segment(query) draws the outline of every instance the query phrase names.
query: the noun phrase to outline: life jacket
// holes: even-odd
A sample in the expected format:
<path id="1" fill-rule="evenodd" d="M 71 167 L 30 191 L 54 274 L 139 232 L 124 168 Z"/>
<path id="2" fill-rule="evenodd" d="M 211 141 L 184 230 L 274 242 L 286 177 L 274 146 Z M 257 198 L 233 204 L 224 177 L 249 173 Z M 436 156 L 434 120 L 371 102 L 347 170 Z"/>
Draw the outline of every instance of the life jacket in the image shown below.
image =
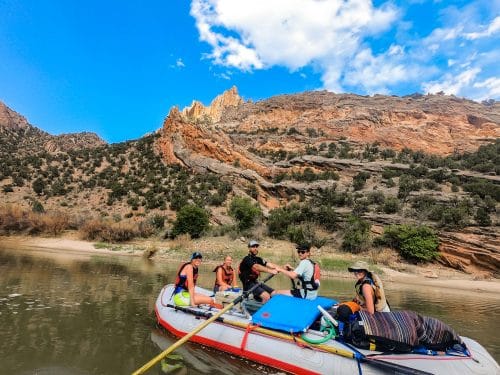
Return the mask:
<path id="1" fill-rule="evenodd" d="M 177 273 L 177 276 L 175 281 L 175 285 L 174 294 L 176 294 L 184 290 L 188 291 L 189 285 L 188 286 L 187 276 L 185 275 L 181 275 L 181 273 L 186 266 L 192 263 L 188 262 L 181 265 Z M 193 282 L 195 287 L 197 281 L 198 275 L 198 269 L 197 267 L 193 267 Z"/>
<path id="2" fill-rule="evenodd" d="M 260 274 L 260 272 L 256 270 L 254 270 L 253 265 L 254 264 L 261 264 L 255 261 L 252 265 L 252 266 L 248 268 L 246 267 L 241 267 L 244 263 L 246 256 L 239 265 L 238 268 L 239 277 L 243 284 L 245 285 L 251 282 L 256 282 Z M 258 258 L 247 254 L 247 258 L 249 256 L 253 258 Z"/>
<path id="3" fill-rule="evenodd" d="M 355 286 L 357 297 L 361 303 L 362 306 L 366 305 L 366 302 L 362 292 L 362 287 L 364 284 L 368 284 L 372 287 L 374 291 L 374 295 L 375 299 L 374 304 L 375 311 L 382 311 L 387 308 L 387 303 L 383 286 L 381 279 L 376 274 L 370 273 L 369 275 L 365 276 L 365 278 L 361 280 L 358 280 Z"/>
<path id="4" fill-rule="evenodd" d="M 233 281 L 234 277 L 234 271 L 231 265 L 227 271 L 223 265 L 219 265 L 212 271 L 216 273 L 216 275 L 214 287 L 220 287 L 217 280 L 217 273 L 220 267 L 222 269 L 223 273 L 222 278 L 225 283 L 229 285 L 231 285 Z"/>
<path id="5" fill-rule="evenodd" d="M 301 275 L 297 276 L 300 281 L 301 289 L 309 290 L 316 290 L 319 288 L 320 284 L 320 269 L 319 264 L 315 262 L 310 259 L 306 259 L 310 261 L 313 266 L 313 274 L 311 279 L 309 280 L 304 280 L 302 276 Z M 296 286 L 293 282 L 294 288 L 299 289 Z"/>

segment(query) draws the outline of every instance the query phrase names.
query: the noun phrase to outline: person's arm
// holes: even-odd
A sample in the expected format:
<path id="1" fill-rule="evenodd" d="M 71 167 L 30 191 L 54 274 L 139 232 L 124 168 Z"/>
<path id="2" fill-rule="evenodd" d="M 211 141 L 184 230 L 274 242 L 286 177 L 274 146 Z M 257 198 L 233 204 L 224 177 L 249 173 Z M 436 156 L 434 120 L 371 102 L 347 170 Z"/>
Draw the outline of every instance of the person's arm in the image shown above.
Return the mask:
<path id="1" fill-rule="evenodd" d="M 278 272 L 279 271 L 275 268 L 273 268 L 259 264 L 255 263 L 252 267 L 253 270 L 260 272 L 265 272 L 273 274 L 277 274 Z"/>
<path id="2" fill-rule="evenodd" d="M 362 309 L 372 314 L 375 312 L 374 299 L 374 292 L 372 286 L 369 284 L 365 284 L 362 286 L 362 290 L 363 296 L 365 300 L 365 306 L 362 306 Z"/>
<path id="3" fill-rule="evenodd" d="M 291 270 L 291 268 L 289 265 L 285 265 L 285 267 L 283 268 L 279 267 L 275 268 L 281 273 L 287 276 L 291 279 L 295 279 L 299 276 L 298 275 L 295 271 Z"/>
<path id="4" fill-rule="evenodd" d="M 275 269 L 279 268 L 279 266 L 275 264 L 270 262 L 266 262 L 266 267 L 270 268 L 271 269 Z"/>
<path id="5" fill-rule="evenodd" d="M 225 288 L 226 289 L 231 287 L 227 283 L 226 284 L 223 278 L 223 271 L 222 267 L 219 267 L 217 270 L 216 276 L 218 285 L 219 285 Z"/>
<path id="6" fill-rule="evenodd" d="M 236 277 L 236 275 L 234 271 L 232 275 L 232 280 L 231 285 L 232 283 L 232 288 L 236 288 L 238 287 Z"/>

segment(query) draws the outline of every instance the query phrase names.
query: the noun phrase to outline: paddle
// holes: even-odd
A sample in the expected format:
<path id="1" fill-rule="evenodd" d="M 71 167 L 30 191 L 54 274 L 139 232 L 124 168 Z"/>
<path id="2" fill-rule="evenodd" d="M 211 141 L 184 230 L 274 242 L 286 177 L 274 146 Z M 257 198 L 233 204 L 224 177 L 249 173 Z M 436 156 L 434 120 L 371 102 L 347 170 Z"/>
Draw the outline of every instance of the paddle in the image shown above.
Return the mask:
<path id="1" fill-rule="evenodd" d="M 390 362 L 368 357 L 366 356 L 350 345 L 342 343 L 347 346 L 352 350 L 346 350 L 322 344 L 314 344 L 313 347 L 323 351 L 342 356 L 348 358 L 358 360 L 368 366 L 371 366 L 379 369 L 386 373 L 410 375 L 432 375 L 431 373 L 421 370 Z M 289 334 L 260 327 L 252 327 L 252 331 L 287 341 L 297 342 L 306 346 L 311 343 L 306 342 L 301 338 L 295 337 Z M 166 306 L 203 318 L 209 318 L 213 317 L 212 313 L 194 310 L 188 307 L 182 307 L 169 304 Z M 217 317 L 216 321 L 244 329 L 248 328 L 248 323 L 245 323 L 228 319 L 227 318 Z"/>
<path id="2" fill-rule="evenodd" d="M 132 375 L 137 375 L 142 374 L 148 370 L 153 366 L 159 361 L 178 348 L 186 342 L 197 333 L 199 332 L 207 326 L 212 322 L 216 320 L 233 307 L 238 304 L 258 287 L 272 278 L 275 274 L 271 274 L 262 281 L 263 282 L 258 283 L 248 290 L 244 292 L 233 301 L 222 309 L 217 313 L 213 315 L 208 319 L 204 322 L 195 328 L 194 330 L 187 334 L 169 347 L 164 351 L 152 359 L 150 361 L 134 372 L 133 371 Z"/>

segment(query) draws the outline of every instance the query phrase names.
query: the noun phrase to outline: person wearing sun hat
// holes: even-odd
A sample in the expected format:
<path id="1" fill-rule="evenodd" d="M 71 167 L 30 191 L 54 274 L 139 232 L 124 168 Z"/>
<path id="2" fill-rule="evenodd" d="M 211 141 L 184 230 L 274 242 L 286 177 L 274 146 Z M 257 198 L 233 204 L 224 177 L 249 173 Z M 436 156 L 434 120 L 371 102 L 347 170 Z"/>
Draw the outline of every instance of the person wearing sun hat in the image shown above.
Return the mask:
<path id="1" fill-rule="evenodd" d="M 249 254 L 244 257 L 239 266 L 239 276 L 242 283 L 243 289 L 245 291 L 250 289 L 258 283 L 258 278 L 261 272 L 265 272 L 274 274 L 278 274 L 277 266 L 271 262 L 267 262 L 262 258 L 257 256 L 260 244 L 255 240 L 251 240 L 248 244 Z M 266 302 L 270 299 L 272 294 L 274 294 L 274 289 L 265 284 L 262 284 L 254 289 L 253 294 L 256 300 Z"/>
<path id="2" fill-rule="evenodd" d="M 357 261 L 348 268 L 348 271 L 354 274 L 357 280 L 355 285 L 356 295 L 354 301 L 360 305 L 361 309 L 370 313 L 379 312 L 389 312 L 390 310 L 386 299 L 382 281 L 371 269 L 367 262 L 363 261 Z"/>
<path id="3" fill-rule="evenodd" d="M 178 306 L 195 306 L 201 304 L 207 304 L 215 307 L 222 308 L 222 306 L 216 304 L 214 299 L 206 295 L 194 292 L 198 276 L 198 269 L 201 264 L 203 256 L 200 252 L 196 251 L 192 253 L 192 254 L 189 262 L 182 264 L 177 274 L 173 296 L 174 303 Z"/>
<path id="4" fill-rule="evenodd" d="M 300 261 L 299 265 L 294 270 L 288 263 L 282 268 L 278 268 L 279 271 L 289 277 L 292 281 L 292 289 L 288 290 L 279 290 L 274 293 L 281 294 L 293 296 L 297 298 L 314 299 L 317 297 L 319 285 L 319 275 L 317 276 L 318 280 L 314 277 L 316 264 L 310 259 L 310 251 L 311 245 L 304 243 L 296 246 L 297 253 Z"/>

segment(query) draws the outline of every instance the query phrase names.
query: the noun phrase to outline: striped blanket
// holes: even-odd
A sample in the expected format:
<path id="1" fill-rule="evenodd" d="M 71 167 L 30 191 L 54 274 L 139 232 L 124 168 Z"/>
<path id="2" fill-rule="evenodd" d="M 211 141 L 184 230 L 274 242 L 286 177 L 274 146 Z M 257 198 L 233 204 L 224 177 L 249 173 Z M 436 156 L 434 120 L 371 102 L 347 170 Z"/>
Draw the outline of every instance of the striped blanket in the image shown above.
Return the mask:
<path id="1" fill-rule="evenodd" d="M 454 330 L 446 324 L 435 318 L 423 316 L 415 312 L 409 311 L 385 312 L 378 312 L 371 314 L 361 311 L 359 324 L 363 326 L 366 336 L 374 338 L 382 338 L 396 342 L 405 344 L 411 347 L 422 346 L 431 349 L 440 350 L 444 350 L 451 347 L 455 344 L 462 344 L 462 340 Z"/>

